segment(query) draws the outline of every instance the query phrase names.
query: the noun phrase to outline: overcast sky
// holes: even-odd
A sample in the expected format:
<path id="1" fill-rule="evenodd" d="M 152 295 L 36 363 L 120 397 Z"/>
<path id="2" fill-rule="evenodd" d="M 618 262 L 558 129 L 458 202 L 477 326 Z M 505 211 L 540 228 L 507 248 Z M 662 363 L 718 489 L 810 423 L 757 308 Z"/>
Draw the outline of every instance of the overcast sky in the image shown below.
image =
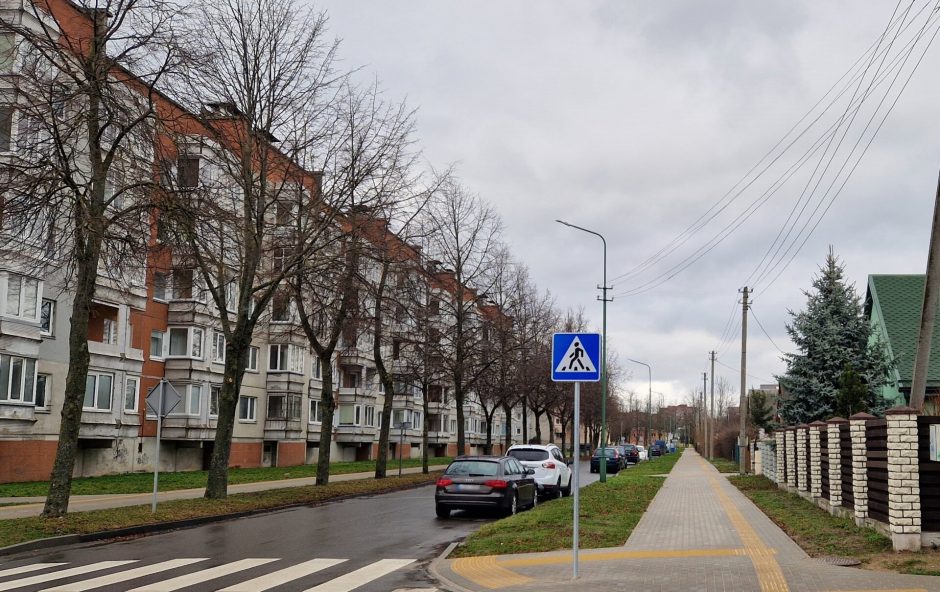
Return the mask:
<path id="1" fill-rule="evenodd" d="M 362 66 L 359 77 L 379 80 L 391 96 L 418 108 L 419 141 L 426 159 L 439 168 L 454 162 L 465 185 L 495 205 L 505 222 L 505 238 L 541 287 L 555 294 L 560 307 L 583 305 L 599 329 L 602 309 L 595 299 L 602 272 L 600 240 L 554 223 L 557 217 L 603 233 L 608 239 L 608 277 L 615 278 L 643 263 L 722 199 L 879 38 L 892 16 L 896 2 L 822 2 L 798 0 L 660 1 L 445 1 L 330 0 L 316 4 L 329 13 L 332 33 L 343 40 L 341 55 L 347 67 Z M 843 121 L 831 145 L 823 135 L 824 127 L 814 127 L 719 215 L 669 257 L 634 276 L 614 281 L 616 298 L 608 307 L 609 343 L 633 378 L 624 385 L 646 394 L 646 369 L 626 362 L 626 356 L 653 364 L 653 388 L 671 402 L 683 402 L 707 366 L 707 351 L 720 345 L 716 375 L 739 385 L 740 328 L 727 325 L 746 280 L 757 288 L 753 311 L 778 347 L 791 349 L 784 327 L 790 309 L 801 310 L 812 278 L 831 244 L 863 296 L 869 273 L 923 273 L 940 155 L 937 109 L 939 43 L 930 49 L 855 171 L 812 234 L 776 281 L 779 264 L 761 281 L 752 275 L 794 209 L 804 214 L 790 236 L 794 237 L 818 202 L 826 209 L 826 186 L 838 188 L 868 142 L 874 127 L 863 130 L 870 117 L 877 126 L 936 28 L 918 1 L 902 22 L 908 27 L 892 46 L 888 35 L 864 85 L 849 85 L 843 101 L 824 113 L 819 125 Z M 820 137 L 819 151 L 724 240 L 681 273 L 650 290 L 634 295 L 622 293 L 654 281 L 703 246 L 763 194 Z M 748 382 L 756 385 L 785 370 L 779 352 L 751 318 L 748 342 Z M 896 80 L 889 66 L 924 23 L 927 32 Z M 799 201 L 817 163 L 825 174 L 813 201 Z M 864 93 L 878 65 L 887 76 L 877 92 Z M 785 264 L 803 239 L 770 253 Z M 845 109 L 851 96 L 866 97 L 855 119 Z M 721 344 L 722 331 L 735 328 L 733 338 Z"/>

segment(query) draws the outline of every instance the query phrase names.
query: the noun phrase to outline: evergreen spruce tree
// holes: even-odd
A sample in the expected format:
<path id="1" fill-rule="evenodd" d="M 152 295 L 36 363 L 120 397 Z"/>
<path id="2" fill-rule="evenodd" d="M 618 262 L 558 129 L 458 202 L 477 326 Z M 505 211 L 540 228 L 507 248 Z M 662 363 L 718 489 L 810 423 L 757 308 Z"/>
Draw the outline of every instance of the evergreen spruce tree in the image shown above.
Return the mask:
<path id="1" fill-rule="evenodd" d="M 889 365 L 882 345 L 878 343 L 869 344 L 871 328 L 864 315 L 861 300 L 853 285 L 845 282 L 844 268 L 830 248 L 825 264 L 813 281 L 813 290 L 804 292 L 808 301 L 805 310 L 798 313 L 790 312 L 793 319 L 787 330 L 799 353 L 784 354 L 788 369 L 784 375 L 778 377 L 782 386 L 789 395 L 781 403 L 781 416 L 790 425 L 831 418 L 840 407 L 840 392 L 845 383 L 843 375 L 848 368 L 864 387 L 864 393 L 852 395 L 852 406 L 855 412 L 864 411 L 875 414 L 882 413 L 885 405 L 879 391 L 886 378 Z M 853 388 L 857 391 L 858 383 L 853 379 Z"/>

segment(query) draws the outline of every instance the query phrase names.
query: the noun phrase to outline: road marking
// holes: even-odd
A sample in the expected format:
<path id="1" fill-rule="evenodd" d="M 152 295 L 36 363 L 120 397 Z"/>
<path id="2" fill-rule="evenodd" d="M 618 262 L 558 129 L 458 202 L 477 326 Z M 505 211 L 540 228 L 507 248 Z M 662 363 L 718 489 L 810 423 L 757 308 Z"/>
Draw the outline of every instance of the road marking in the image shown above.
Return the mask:
<path id="1" fill-rule="evenodd" d="M 91 589 L 139 578 L 206 560 L 208 558 L 185 558 L 170 560 L 125 571 L 102 576 L 88 580 L 63 585 L 46 589 L 40 592 L 83 592 Z"/>
<path id="2" fill-rule="evenodd" d="M 122 560 L 120 561 L 107 561 L 99 562 L 87 565 L 29 577 L 0 583 L 0 591 L 9 590 L 17 588 L 65 578 L 128 564 L 136 562 L 136 560 Z"/>
<path id="3" fill-rule="evenodd" d="M 454 572 L 468 580 L 486 588 L 494 589 L 531 583 L 533 579 L 500 566 L 495 556 L 462 558 L 454 560 L 451 567 Z"/>
<path id="4" fill-rule="evenodd" d="M 191 586 L 275 561 L 277 559 L 263 558 L 249 558 L 214 567 L 178 577 L 133 589 L 129 592 L 171 592 L 185 587 Z"/>
<path id="5" fill-rule="evenodd" d="M 414 559 L 383 559 L 307 590 L 303 592 L 348 592 L 352 590 L 413 563 Z"/>
<path id="6" fill-rule="evenodd" d="M 0 577 L 3 577 L 21 574 L 48 568 L 53 567 L 57 567 L 62 565 L 66 565 L 66 563 L 38 563 L 34 564 L 21 566 L 4 570 L 0 570 Z"/>
<path id="7" fill-rule="evenodd" d="M 581 553 L 580 562 L 615 560 L 622 559 L 679 558 L 698 557 L 744 556 L 748 554 L 747 549 L 706 549 L 672 550 L 624 551 L 596 553 Z M 498 564 L 504 567 L 508 566 L 517 567 L 562 564 L 571 563 L 572 559 L 571 554 L 545 557 L 501 560 L 497 559 Z"/>
<path id="8" fill-rule="evenodd" d="M 314 559 L 243 582 L 233 585 L 218 592 L 261 592 L 341 563 L 347 559 Z"/>

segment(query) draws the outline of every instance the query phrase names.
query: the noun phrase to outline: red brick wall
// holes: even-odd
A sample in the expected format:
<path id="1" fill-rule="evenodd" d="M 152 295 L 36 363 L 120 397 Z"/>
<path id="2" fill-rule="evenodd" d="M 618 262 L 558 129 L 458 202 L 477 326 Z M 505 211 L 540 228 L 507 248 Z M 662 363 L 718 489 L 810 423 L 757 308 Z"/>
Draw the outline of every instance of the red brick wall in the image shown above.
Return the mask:
<path id="1" fill-rule="evenodd" d="M 306 442 L 278 442 L 277 467 L 283 467 L 303 465 L 306 457 Z"/>
<path id="2" fill-rule="evenodd" d="M 232 442 L 229 461 L 229 467 L 235 467 L 252 468 L 261 466 L 262 454 L 262 442 Z"/>
<path id="3" fill-rule="evenodd" d="M 452 457 L 458 456 L 457 455 L 457 444 L 455 443 L 449 443 L 447 446 L 447 456 Z"/>
<path id="4" fill-rule="evenodd" d="M 58 441 L 38 440 L 30 441 L 0 441 L 0 483 L 35 481 L 44 481 L 49 479 L 53 465 Z"/>

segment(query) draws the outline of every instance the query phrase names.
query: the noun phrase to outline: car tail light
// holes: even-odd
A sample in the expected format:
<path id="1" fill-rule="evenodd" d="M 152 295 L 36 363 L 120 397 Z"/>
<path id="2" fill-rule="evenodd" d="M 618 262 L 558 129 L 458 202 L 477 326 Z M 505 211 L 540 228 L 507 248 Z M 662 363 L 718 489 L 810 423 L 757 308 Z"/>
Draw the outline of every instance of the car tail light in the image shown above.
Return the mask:
<path id="1" fill-rule="evenodd" d="M 437 482 L 437 486 L 440 487 L 445 487 L 450 485 L 454 482 L 450 479 L 441 477 Z"/>
<path id="2" fill-rule="evenodd" d="M 484 482 L 484 485 L 490 487 L 494 489 L 504 489 L 508 487 L 508 482 L 504 480 L 489 480 Z"/>
<path id="3" fill-rule="evenodd" d="M 550 469 L 555 469 L 556 467 L 555 463 L 550 461 L 548 462 L 542 463 L 541 467 L 543 468 Z"/>

